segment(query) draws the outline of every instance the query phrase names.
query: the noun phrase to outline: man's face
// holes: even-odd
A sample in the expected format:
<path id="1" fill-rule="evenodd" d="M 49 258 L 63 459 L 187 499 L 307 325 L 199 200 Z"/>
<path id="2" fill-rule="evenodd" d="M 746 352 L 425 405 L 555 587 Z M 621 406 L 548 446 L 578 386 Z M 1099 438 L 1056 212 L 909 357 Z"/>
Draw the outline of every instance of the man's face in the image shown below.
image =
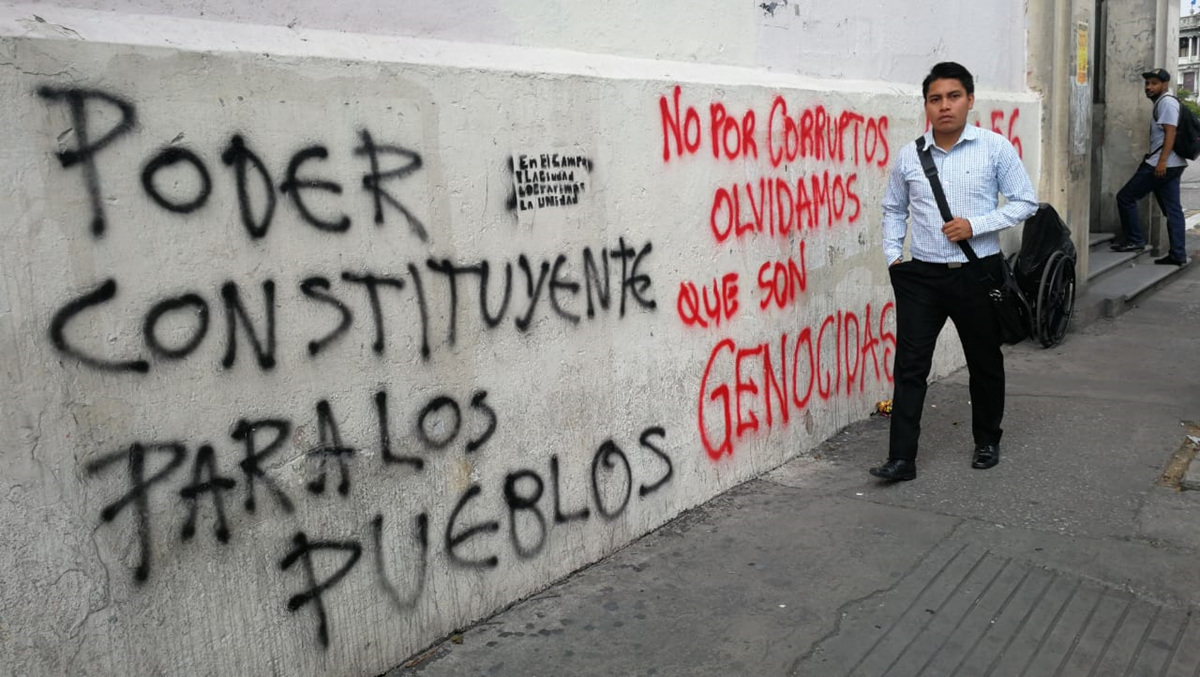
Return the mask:
<path id="1" fill-rule="evenodd" d="M 1157 78 L 1146 78 L 1144 87 L 1147 98 L 1155 100 L 1167 91 L 1168 83 Z"/>
<path id="2" fill-rule="evenodd" d="M 925 108 L 928 119 L 936 134 L 957 134 L 965 127 L 968 113 L 972 108 L 974 100 L 973 94 L 968 94 L 959 79 L 938 79 L 931 82 L 925 100 Z"/>

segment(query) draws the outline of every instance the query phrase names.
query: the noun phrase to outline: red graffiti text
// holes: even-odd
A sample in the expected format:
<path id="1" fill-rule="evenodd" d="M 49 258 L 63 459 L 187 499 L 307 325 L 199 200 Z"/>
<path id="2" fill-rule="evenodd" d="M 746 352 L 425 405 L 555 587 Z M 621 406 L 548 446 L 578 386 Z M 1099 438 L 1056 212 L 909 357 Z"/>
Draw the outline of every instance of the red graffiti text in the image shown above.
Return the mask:
<path id="1" fill-rule="evenodd" d="M 886 167 L 890 153 L 887 138 L 888 116 L 870 117 L 848 110 L 836 115 L 827 112 L 824 106 L 817 105 L 802 109 L 794 117 L 789 114 L 787 104 L 782 96 L 777 96 L 772 104 L 768 118 L 767 143 L 772 166 L 805 158 L 842 163 L 849 162 L 856 166 L 864 164 Z"/>
<path id="2" fill-rule="evenodd" d="M 870 116 L 854 110 L 831 112 L 824 105 L 816 104 L 790 112 L 783 95 L 776 95 L 768 107 L 739 112 L 723 101 L 709 102 L 706 116 L 695 106 L 682 101 L 682 88 L 676 84 L 670 95 L 659 96 L 663 162 L 698 153 L 707 140 L 713 158 L 717 160 L 759 159 L 760 142 L 773 167 L 805 159 L 857 167 L 886 167 L 890 154 L 887 116 Z M 766 125 L 758 124 L 765 118 Z"/>
<path id="3" fill-rule="evenodd" d="M 800 294 L 807 290 L 807 271 L 805 263 L 805 242 L 801 240 L 799 246 L 799 265 L 794 257 L 789 257 L 784 261 L 764 262 L 759 268 L 757 280 L 759 288 L 763 291 L 763 297 L 758 305 L 762 311 L 773 305 L 781 309 L 794 303 Z"/>
<path id="4" fill-rule="evenodd" d="M 698 326 L 702 328 L 719 327 L 723 320 L 727 323 L 736 313 L 739 308 L 738 294 L 739 290 L 738 284 L 739 276 L 737 272 L 729 272 L 719 278 L 714 278 L 710 285 L 701 285 L 698 290 L 694 283 L 687 281 L 681 283 L 677 299 L 677 313 L 686 326 Z"/>
<path id="5" fill-rule="evenodd" d="M 777 345 L 770 342 L 741 347 L 731 338 L 722 339 L 711 351 L 701 381 L 698 402 L 698 429 L 706 452 L 714 460 L 733 454 L 736 442 L 749 434 L 766 432 L 778 424 L 788 425 L 793 408 L 796 412 L 806 409 L 814 395 L 822 400 L 851 396 L 856 390 L 863 393 L 868 376 L 878 383 L 893 381 L 889 361 L 896 347 L 895 335 L 886 329 L 894 304 L 888 301 L 875 319 L 869 303 L 862 319 L 854 312 L 841 310 L 827 316 L 817 326 L 804 328 L 794 335 L 782 334 Z"/>
<path id="6" fill-rule="evenodd" d="M 732 237 L 739 238 L 753 234 L 768 233 L 772 236 L 785 236 L 793 230 L 813 230 L 823 227 L 830 228 L 839 223 L 854 224 L 862 214 L 862 203 L 855 186 L 857 174 L 844 175 L 827 171 L 800 177 L 793 182 L 782 179 L 761 178 L 757 183 L 734 183 L 728 187 L 722 186 L 716 189 L 710 214 L 710 229 L 719 244 Z"/>

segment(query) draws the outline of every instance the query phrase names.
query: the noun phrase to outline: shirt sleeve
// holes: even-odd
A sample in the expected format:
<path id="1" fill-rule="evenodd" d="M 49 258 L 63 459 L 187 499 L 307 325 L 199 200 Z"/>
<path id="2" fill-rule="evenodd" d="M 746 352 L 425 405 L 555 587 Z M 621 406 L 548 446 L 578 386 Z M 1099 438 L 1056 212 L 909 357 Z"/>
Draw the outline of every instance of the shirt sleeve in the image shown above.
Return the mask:
<path id="1" fill-rule="evenodd" d="M 1002 206 L 984 215 L 968 217 L 973 235 L 999 231 L 1013 226 L 1029 218 L 1037 211 L 1038 203 L 1029 177 L 1020 159 L 1012 145 L 1006 140 L 1000 140 L 996 145 L 993 160 L 999 192 L 1006 198 L 1007 202 Z"/>
<path id="2" fill-rule="evenodd" d="M 1179 102 L 1174 97 L 1164 96 L 1160 98 L 1158 114 L 1156 122 L 1160 127 L 1166 125 L 1177 126 L 1179 118 Z"/>
<path id="3" fill-rule="evenodd" d="M 909 200 L 908 187 L 904 175 L 902 159 L 898 159 L 891 170 L 882 205 L 883 215 L 883 250 L 885 257 L 885 263 L 890 264 L 903 256 L 903 245 L 907 232 L 907 222 L 909 214 Z"/>

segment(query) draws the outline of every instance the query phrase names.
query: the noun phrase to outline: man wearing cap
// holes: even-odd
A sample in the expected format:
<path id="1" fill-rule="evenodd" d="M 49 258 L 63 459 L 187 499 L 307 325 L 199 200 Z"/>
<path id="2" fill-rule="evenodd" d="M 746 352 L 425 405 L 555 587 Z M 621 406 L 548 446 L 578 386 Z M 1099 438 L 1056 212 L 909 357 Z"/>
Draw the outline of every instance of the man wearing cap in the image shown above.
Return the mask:
<path id="1" fill-rule="evenodd" d="M 1141 252 L 1147 244 L 1139 222 L 1137 203 L 1152 191 L 1160 207 L 1167 218 L 1170 249 L 1167 255 L 1155 260 L 1156 264 L 1181 266 L 1187 263 L 1184 241 L 1185 221 L 1180 199 L 1180 178 L 1188 163 L 1173 151 L 1180 110 L 1179 100 L 1169 94 L 1170 72 L 1159 67 L 1143 73 L 1145 95 L 1154 102 L 1154 112 L 1150 127 L 1150 153 L 1146 155 L 1133 176 L 1116 195 L 1123 239 L 1110 247 L 1115 252 Z"/>

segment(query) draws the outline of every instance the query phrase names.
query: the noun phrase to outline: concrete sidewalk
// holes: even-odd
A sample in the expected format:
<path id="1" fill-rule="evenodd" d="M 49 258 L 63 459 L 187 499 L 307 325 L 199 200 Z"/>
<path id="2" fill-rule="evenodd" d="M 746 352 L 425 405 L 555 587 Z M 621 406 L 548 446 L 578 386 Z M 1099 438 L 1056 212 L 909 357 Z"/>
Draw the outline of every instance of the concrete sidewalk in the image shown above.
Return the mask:
<path id="1" fill-rule="evenodd" d="M 1188 426 L 1200 416 L 1200 267 L 1193 263 L 1175 282 L 1126 314 L 1074 331 L 1060 347 L 1044 351 L 1028 343 L 1007 350 L 1008 396 L 1001 464 L 988 472 L 970 469 L 970 414 L 965 369 L 930 387 L 917 480 L 892 486 L 875 482 L 865 470 L 885 457 L 888 420 L 875 417 L 852 426 L 813 451 L 686 514 L 607 559 L 445 642 L 388 675 L 814 675 L 1189 675 L 1200 669 L 1200 557 L 1200 494 L 1168 486 L 1181 475 L 1200 432 Z"/>

